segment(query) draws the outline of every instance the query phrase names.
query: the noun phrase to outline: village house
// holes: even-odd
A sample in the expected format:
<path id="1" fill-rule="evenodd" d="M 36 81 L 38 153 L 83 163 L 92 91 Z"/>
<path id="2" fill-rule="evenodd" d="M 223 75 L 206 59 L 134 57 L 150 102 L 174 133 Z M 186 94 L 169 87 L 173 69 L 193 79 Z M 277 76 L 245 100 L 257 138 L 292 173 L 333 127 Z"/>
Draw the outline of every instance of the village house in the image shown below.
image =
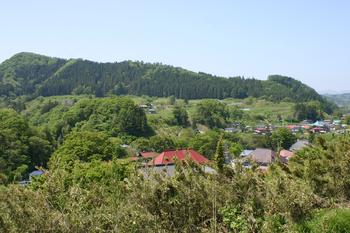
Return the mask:
<path id="1" fill-rule="evenodd" d="M 255 162 L 261 166 L 267 166 L 274 162 L 275 158 L 275 152 L 269 149 L 262 148 L 258 148 L 252 152 L 249 157 L 250 157 L 251 160 Z"/>
<path id="2" fill-rule="evenodd" d="M 292 151 L 286 150 L 281 150 L 279 154 L 281 162 L 284 163 L 288 163 L 289 159 L 294 156 L 294 153 Z"/>
<path id="3" fill-rule="evenodd" d="M 153 104 L 145 105 L 147 104 L 142 104 L 138 106 L 143 109 L 144 109 L 145 112 L 151 114 L 155 114 L 156 112 L 156 108 Z"/>
<path id="4" fill-rule="evenodd" d="M 312 124 L 310 124 L 311 128 L 310 132 L 315 133 L 325 133 L 330 131 L 330 124 L 324 121 L 317 121 Z"/>
<path id="5" fill-rule="evenodd" d="M 333 120 L 333 124 L 336 125 L 341 125 L 341 120 Z"/>
<path id="6" fill-rule="evenodd" d="M 295 152 L 300 150 L 310 145 L 310 143 L 306 140 L 299 140 L 291 146 L 289 150 L 290 151 Z"/>
<path id="7" fill-rule="evenodd" d="M 25 186 L 31 183 L 34 178 L 37 177 L 38 177 L 44 174 L 45 172 L 41 170 L 35 170 L 30 173 L 29 174 L 29 179 L 27 180 L 23 180 L 18 182 L 19 185 Z"/>
<path id="8" fill-rule="evenodd" d="M 160 154 L 156 152 L 152 152 L 152 151 L 150 152 L 140 152 L 136 155 L 132 157 L 131 156 L 131 160 L 136 161 L 138 161 L 144 164 L 146 164 L 155 157 L 159 155 Z"/>
<path id="9" fill-rule="evenodd" d="M 229 124 L 227 128 L 223 129 L 226 131 L 224 132 L 234 133 L 241 132 L 245 130 L 245 126 L 241 123 L 239 122 L 236 122 Z"/>
<path id="10" fill-rule="evenodd" d="M 36 177 L 40 176 L 44 174 L 44 171 L 40 170 L 34 170 L 36 171 L 32 171 L 29 175 L 29 179 L 30 181 L 35 177 Z"/>
<path id="11" fill-rule="evenodd" d="M 241 154 L 240 153 L 240 157 L 244 157 L 243 158 L 250 156 L 250 154 L 254 151 L 252 150 L 243 150 Z"/>
<path id="12" fill-rule="evenodd" d="M 300 125 L 289 125 L 286 127 L 290 130 L 291 130 L 292 133 L 295 134 L 299 132 L 303 132 L 304 130 L 304 128 Z"/>
<path id="13" fill-rule="evenodd" d="M 203 171 L 207 173 L 216 173 L 216 171 L 210 167 L 208 165 L 210 161 L 202 155 L 196 151 L 192 149 L 184 149 L 180 150 L 167 150 L 156 156 L 150 161 L 146 165 L 142 170 L 145 174 L 148 171 L 159 172 L 164 172 L 169 176 L 173 176 L 175 171 L 175 161 L 182 161 L 188 159 L 200 165 L 203 165 Z"/>
<path id="14" fill-rule="evenodd" d="M 200 154 L 196 151 L 192 149 L 184 149 L 182 150 L 167 150 L 155 157 L 148 163 L 148 165 L 153 166 L 161 166 L 170 165 L 175 163 L 175 159 L 181 161 L 186 159 L 187 158 L 199 164 L 206 164 L 210 161 L 202 155 Z"/>
<path id="15" fill-rule="evenodd" d="M 266 127 L 259 127 L 255 129 L 254 132 L 256 134 L 260 135 L 264 135 L 270 132 L 270 129 Z"/>
<path id="16" fill-rule="evenodd" d="M 145 159 L 148 159 L 153 158 L 159 155 L 159 153 L 151 151 L 152 152 L 140 152 L 138 153 L 138 157 Z"/>
<path id="17" fill-rule="evenodd" d="M 245 150 L 240 154 L 240 158 L 233 160 L 231 164 L 234 168 L 236 161 L 241 161 L 244 167 L 246 168 L 250 168 L 251 166 L 251 162 L 254 162 L 258 164 L 260 169 L 262 170 L 266 170 L 270 164 L 274 162 L 275 160 L 275 152 L 269 149 L 262 148 L 258 148 L 254 150 Z"/>
<path id="18" fill-rule="evenodd" d="M 225 128 L 224 131 L 228 133 L 236 133 L 241 131 L 237 128 L 233 128 L 231 127 L 229 128 Z"/>

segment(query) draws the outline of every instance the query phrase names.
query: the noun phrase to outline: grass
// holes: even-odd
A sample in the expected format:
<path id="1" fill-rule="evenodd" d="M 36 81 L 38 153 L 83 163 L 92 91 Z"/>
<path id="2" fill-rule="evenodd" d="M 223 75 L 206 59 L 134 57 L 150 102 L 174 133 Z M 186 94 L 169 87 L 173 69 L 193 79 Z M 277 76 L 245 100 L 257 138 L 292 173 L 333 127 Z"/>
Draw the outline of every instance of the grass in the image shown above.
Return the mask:
<path id="1" fill-rule="evenodd" d="M 320 232 L 327 233 L 346 233 L 350 232 L 350 209 L 346 208 L 341 209 L 328 209 L 317 212 L 311 220 L 299 225 L 299 232 L 310 233 L 316 233 Z"/>

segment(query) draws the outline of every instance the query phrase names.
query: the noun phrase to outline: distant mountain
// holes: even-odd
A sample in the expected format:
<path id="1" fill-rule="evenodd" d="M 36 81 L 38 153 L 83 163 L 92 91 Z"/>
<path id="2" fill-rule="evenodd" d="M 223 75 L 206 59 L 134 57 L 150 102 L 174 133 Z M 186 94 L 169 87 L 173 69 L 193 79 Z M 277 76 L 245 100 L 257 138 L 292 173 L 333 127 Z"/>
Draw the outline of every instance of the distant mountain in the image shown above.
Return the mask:
<path id="1" fill-rule="evenodd" d="M 350 91 L 349 93 L 339 94 L 324 94 L 325 98 L 335 103 L 340 107 L 350 107 Z"/>
<path id="2" fill-rule="evenodd" d="M 350 90 L 345 90 L 341 91 L 337 90 L 339 91 L 333 90 L 324 90 L 326 91 L 321 91 L 318 93 L 325 96 L 328 95 L 337 95 L 350 93 Z"/>
<path id="3" fill-rule="evenodd" d="M 231 97 L 233 98 L 262 97 L 275 101 L 286 99 L 297 102 L 313 100 L 326 101 L 315 90 L 295 79 L 278 75 L 272 75 L 265 81 L 240 77 L 227 78 L 215 76 L 201 72 L 197 73 L 180 68 L 167 65 L 127 61 L 111 63 L 101 63 L 78 59 L 67 59 L 54 58 L 36 54 L 23 52 L 15 55 L 9 59 L 0 64 L 0 96 L 17 96 L 21 95 L 38 96 L 45 96 L 75 94 L 94 94 L 98 96 L 113 94 L 121 95 L 126 94 L 165 97 L 173 95 L 179 98 L 193 99 L 210 98 L 215 98 L 219 99 Z"/>

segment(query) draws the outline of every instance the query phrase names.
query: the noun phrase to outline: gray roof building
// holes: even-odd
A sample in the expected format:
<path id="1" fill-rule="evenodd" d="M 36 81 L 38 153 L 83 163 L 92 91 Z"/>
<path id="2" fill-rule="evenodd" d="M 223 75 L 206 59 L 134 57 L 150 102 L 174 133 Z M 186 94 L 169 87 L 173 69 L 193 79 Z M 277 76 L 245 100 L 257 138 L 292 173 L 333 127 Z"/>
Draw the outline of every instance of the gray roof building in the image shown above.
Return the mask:
<path id="1" fill-rule="evenodd" d="M 292 151 L 298 151 L 310 145 L 310 143 L 306 140 L 299 140 L 291 146 L 289 150 Z"/>
<path id="2" fill-rule="evenodd" d="M 267 165 L 271 163 L 275 160 L 275 152 L 269 149 L 259 148 L 255 149 L 250 155 L 250 158 L 257 163 L 261 165 Z"/>

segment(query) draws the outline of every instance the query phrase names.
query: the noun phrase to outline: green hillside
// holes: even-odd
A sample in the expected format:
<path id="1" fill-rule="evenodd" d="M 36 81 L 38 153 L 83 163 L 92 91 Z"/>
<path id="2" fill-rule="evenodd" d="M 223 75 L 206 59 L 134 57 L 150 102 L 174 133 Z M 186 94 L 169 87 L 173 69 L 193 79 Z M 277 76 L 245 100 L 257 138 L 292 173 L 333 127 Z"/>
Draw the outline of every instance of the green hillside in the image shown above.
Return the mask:
<path id="1" fill-rule="evenodd" d="M 128 94 L 140 96 L 144 95 L 161 97 L 174 96 L 178 98 L 189 99 L 216 98 L 216 99 L 233 98 L 260 97 L 274 101 L 288 100 L 293 101 L 308 101 L 313 100 L 324 101 L 322 97 L 313 89 L 294 79 L 277 75 L 269 76 L 267 81 L 234 77 L 227 78 L 215 76 L 201 72 L 197 73 L 180 68 L 157 63 L 153 64 L 148 63 L 127 61 L 111 63 L 100 63 L 79 59 L 62 59 L 49 57 L 31 53 L 19 53 L 0 64 L 0 96 L 11 96 L 28 95 L 32 97 L 77 94 L 93 94 L 99 97 L 111 94 L 121 95 Z"/>
<path id="2" fill-rule="evenodd" d="M 334 102 L 335 103 L 339 106 L 341 107 L 345 107 L 349 108 L 350 106 L 350 93 L 345 93 L 343 94 L 332 94 L 334 95 L 329 94 L 325 95 L 326 99 L 327 99 Z"/>

